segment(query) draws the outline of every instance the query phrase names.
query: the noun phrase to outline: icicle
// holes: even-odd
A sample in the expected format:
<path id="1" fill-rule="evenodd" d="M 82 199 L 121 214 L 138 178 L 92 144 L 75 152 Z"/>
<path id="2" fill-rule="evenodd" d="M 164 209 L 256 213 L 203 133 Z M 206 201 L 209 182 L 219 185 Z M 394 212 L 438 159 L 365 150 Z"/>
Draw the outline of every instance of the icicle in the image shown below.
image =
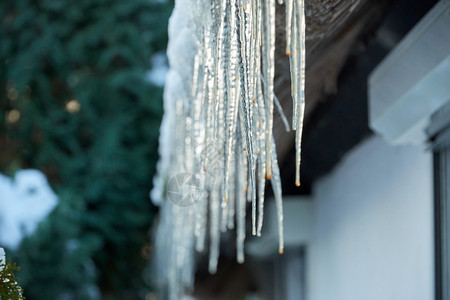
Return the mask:
<path id="1" fill-rule="evenodd" d="M 280 173 L 278 165 L 276 150 L 275 145 L 275 141 L 272 137 L 272 143 L 274 151 L 272 155 L 273 171 L 273 175 L 271 179 L 271 182 L 274 194 L 276 204 L 278 224 L 279 238 L 279 253 L 282 254 L 284 253 L 284 239 L 283 216 L 283 212 L 282 195 L 281 182 Z"/>
<path id="2" fill-rule="evenodd" d="M 299 81 L 300 87 L 297 87 L 298 98 L 297 101 L 298 109 L 297 107 L 298 115 L 296 138 L 296 175 L 295 182 L 296 186 L 300 186 L 300 175 L 301 153 L 301 143 L 302 137 L 305 102 L 304 98 L 305 90 L 305 27 L 304 0 L 299 0 L 301 1 L 297 1 L 296 14 L 296 24 L 299 29 L 300 34 L 300 38 L 297 47 L 299 53 L 298 55 L 300 62 Z"/>
<path id="3" fill-rule="evenodd" d="M 231 180 L 230 183 L 229 188 L 234 192 L 227 194 L 229 195 L 228 202 L 227 226 L 227 228 L 230 230 L 234 229 L 235 225 L 235 209 L 236 205 L 235 203 L 236 199 L 235 188 L 235 180 Z M 235 169 L 235 163 L 234 159 L 232 163 L 231 162 L 231 167 Z M 233 177 L 237 177 L 236 173 L 233 172 Z"/>
<path id="4" fill-rule="evenodd" d="M 230 176 L 235 174 L 230 174 L 232 154 L 233 138 L 235 136 L 237 117 L 239 99 L 236 92 L 237 62 L 237 44 L 235 20 L 235 3 L 234 5 L 227 1 L 226 6 L 226 11 L 229 17 L 228 22 L 228 27 L 227 38 L 224 44 L 228 45 L 229 49 L 226 53 L 227 56 L 226 65 L 229 66 L 225 71 L 226 84 L 227 88 L 227 93 L 225 109 L 226 120 L 225 121 L 226 126 L 225 137 L 226 138 L 224 151 L 225 165 L 224 184 L 225 202 L 227 202 L 230 196 L 233 191 L 229 189 Z"/>
<path id="5" fill-rule="evenodd" d="M 239 58 L 241 85 L 241 98 L 240 102 L 244 120 L 244 130 L 246 139 L 250 182 L 252 193 L 252 202 L 256 202 L 256 182 L 255 177 L 256 167 L 254 159 L 253 138 L 253 110 L 250 104 L 251 98 L 251 84 L 249 83 L 250 79 L 249 48 L 250 46 L 249 15 L 241 0 L 238 0 L 237 12 L 237 16 L 239 19 L 238 34 L 240 41 L 238 48 L 240 53 Z M 252 213 L 252 225 L 254 234 L 256 235 L 256 216 Z"/>
<path id="6" fill-rule="evenodd" d="M 227 202 L 223 201 L 222 200 L 220 204 L 221 208 L 221 216 L 220 227 L 220 231 L 223 233 L 227 231 L 228 227 L 228 217 L 230 204 L 229 206 L 228 201 Z"/>
<path id="7" fill-rule="evenodd" d="M 203 191 L 200 197 L 194 203 L 196 212 L 195 225 L 195 235 L 197 239 L 196 242 L 196 250 L 201 253 L 205 247 L 206 232 L 207 218 L 207 192 Z M 203 176 L 201 183 L 201 186 L 207 187 L 205 182 L 206 178 Z"/>
<path id="8" fill-rule="evenodd" d="M 271 140 L 273 125 L 273 89 L 274 85 L 273 83 L 274 79 L 275 35 L 275 2 L 272 0 L 262 0 L 262 9 L 264 18 L 263 23 L 263 31 L 264 41 L 262 47 L 262 52 L 264 63 L 264 67 L 263 76 L 267 82 L 265 90 L 267 122 L 266 133 L 266 149 L 267 153 L 266 166 L 266 175 L 269 180 L 271 177 L 271 163 L 272 149 Z"/>
<path id="9" fill-rule="evenodd" d="M 291 51 L 291 32 L 293 8 L 293 2 L 299 0 L 286 0 L 286 13 L 285 11 L 286 17 L 285 31 L 286 35 L 286 55 L 290 57 Z"/>
<path id="10" fill-rule="evenodd" d="M 219 216 L 219 201 L 220 203 L 219 194 L 220 190 L 217 186 L 211 191 L 210 208 L 211 223 L 210 230 L 210 235 L 211 239 L 210 244 L 209 267 L 209 272 L 213 274 L 216 273 L 218 261 L 219 254 L 220 236 L 220 230 L 219 225 L 220 221 Z"/>
<path id="11" fill-rule="evenodd" d="M 292 126 L 293 130 L 297 130 L 298 114 L 298 101 L 299 103 L 298 94 L 299 75 L 298 62 L 298 50 L 297 45 L 298 35 L 297 28 L 296 24 L 297 14 L 293 14 L 291 18 L 291 24 L 292 28 L 291 33 L 291 41 L 294 46 L 292 48 L 292 52 L 289 58 L 290 62 L 291 87 L 291 95 L 293 102 L 293 113 Z M 297 6 L 293 6 L 294 10 Z"/>
<path id="12" fill-rule="evenodd" d="M 237 143 L 237 159 L 236 163 L 237 169 L 237 177 L 236 184 L 237 182 L 236 196 L 237 230 L 236 246 L 237 252 L 237 260 L 240 264 L 244 262 L 244 254 L 245 228 L 246 206 L 247 186 L 246 179 L 248 173 L 247 160 L 242 149 L 245 145 L 245 140 L 241 139 L 241 143 Z M 242 129 L 241 125 L 241 121 L 238 126 L 238 133 Z"/>
<path id="13" fill-rule="evenodd" d="M 264 208 L 264 198 L 266 175 L 266 156 L 265 141 L 266 135 L 265 131 L 266 125 L 266 116 L 264 103 L 264 99 L 262 93 L 261 82 L 258 85 L 258 104 L 260 121 L 260 125 L 258 139 L 259 144 L 258 155 L 258 215 L 257 236 L 261 236 L 261 232 L 263 224 Z"/>

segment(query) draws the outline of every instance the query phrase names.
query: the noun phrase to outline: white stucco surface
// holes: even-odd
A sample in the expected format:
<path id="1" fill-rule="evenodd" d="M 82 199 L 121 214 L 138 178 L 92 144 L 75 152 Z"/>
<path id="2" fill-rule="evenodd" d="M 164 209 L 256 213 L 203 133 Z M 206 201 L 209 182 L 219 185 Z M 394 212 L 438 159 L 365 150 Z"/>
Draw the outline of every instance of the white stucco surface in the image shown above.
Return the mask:
<path id="1" fill-rule="evenodd" d="M 316 183 L 314 190 L 313 220 L 311 238 L 308 251 L 308 299 L 315 300 L 430 300 L 434 298 L 433 245 L 433 213 L 432 154 L 421 147 L 408 146 L 392 147 L 378 137 L 371 137 L 352 150 L 330 174 Z"/>

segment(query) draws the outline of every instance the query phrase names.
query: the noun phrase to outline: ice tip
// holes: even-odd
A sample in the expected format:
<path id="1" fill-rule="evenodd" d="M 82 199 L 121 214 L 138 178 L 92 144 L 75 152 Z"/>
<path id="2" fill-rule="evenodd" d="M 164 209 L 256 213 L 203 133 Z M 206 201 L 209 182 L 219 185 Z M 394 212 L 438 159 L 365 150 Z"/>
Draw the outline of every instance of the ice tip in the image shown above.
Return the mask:
<path id="1" fill-rule="evenodd" d="M 300 182 L 296 182 L 295 184 L 298 188 L 299 186 L 300 188 L 301 184 Z"/>
<path id="2" fill-rule="evenodd" d="M 271 180 L 271 174 L 266 174 L 266 178 L 267 180 Z"/>
<path id="3" fill-rule="evenodd" d="M 280 255 L 284 254 L 284 250 L 282 247 L 280 250 L 279 248 L 279 253 Z"/>
<path id="4" fill-rule="evenodd" d="M 224 199 L 225 203 L 228 203 L 228 196 L 226 193 Z"/>
<path id="5" fill-rule="evenodd" d="M 288 56 L 289 57 L 291 53 L 288 51 L 287 53 L 286 51 L 286 56 Z"/>

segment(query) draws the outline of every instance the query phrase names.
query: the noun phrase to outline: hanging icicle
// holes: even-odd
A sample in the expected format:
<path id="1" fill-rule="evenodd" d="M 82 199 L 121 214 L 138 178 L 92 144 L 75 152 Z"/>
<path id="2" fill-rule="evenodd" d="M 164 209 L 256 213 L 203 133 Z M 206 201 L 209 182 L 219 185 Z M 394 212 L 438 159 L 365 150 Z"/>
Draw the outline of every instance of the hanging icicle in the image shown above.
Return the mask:
<path id="1" fill-rule="evenodd" d="M 280 176 L 273 133 L 273 110 L 277 108 L 287 129 L 290 130 L 288 122 L 274 93 L 276 21 L 276 4 L 285 5 L 286 15 L 286 53 L 290 59 L 291 89 L 294 110 L 291 129 L 296 130 L 296 185 L 300 185 L 300 155 L 304 110 L 305 70 L 305 20 L 303 0 L 177 0 L 170 22 L 168 54 L 171 70 L 167 78 L 164 97 L 165 114 L 161 128 L 160 147 L 160 160 L 151 199 L 161 205 L 161 217 L 156 242 L 160 284 L 166 287 L 167 298 L 177 299 L 193 285 L 194 251 L 209 251 L 209 272 L 216 273 L 220 247 L 220 233 L 236 228 L 237 260 L 244 263 L 244 243 L 246 235 L 246 214 L 247 202 L 251 203 L 251 233 L 260 237 L 263 223 L 265 180 L 270 180 L 273 188 L 279 225 L 279 253 L 284 252 L 282 199 Z"/>

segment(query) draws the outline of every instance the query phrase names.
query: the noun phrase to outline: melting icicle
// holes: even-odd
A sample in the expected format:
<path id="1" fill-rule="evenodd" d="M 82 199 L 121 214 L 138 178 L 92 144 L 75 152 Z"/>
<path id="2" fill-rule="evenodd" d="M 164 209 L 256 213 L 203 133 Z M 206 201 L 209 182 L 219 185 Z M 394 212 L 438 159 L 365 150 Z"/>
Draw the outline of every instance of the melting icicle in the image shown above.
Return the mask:
<path id="1" fill-rule="evenodd" d="M 229 49 L 224 53 L 228 56 L 224 61 L 229 68 L 225 68 L 225 73 L 227 92 L 226 90 L 227 95 L 225 99 L 226 103 L 225 107 L 226 113 L 226 118 L 225 123 L 226 127 L 225 136 L 226 139 L 224 152 L 225 164 L 224 184 L 225 202 L 228 202 L 229 199 L 234 192 L 233 190 L 229 188 L 230 177 L 235 175 L 231 172 L 233 139 L 235 136 L 239 97 L 238 99 L 236 88 L 236 77 L 238 76 L 237 61 L 237 44 L 235 14 L 235 3 L 231 3 L 234 1 L 226 1 L 226 11 L 228 14 L 228 28 L 225 44 Z"/>
<path id="2" fill-rule="evenodd" d="M 272 0 L 263 0 L 262 3 L 263 19 L 264 19 L 263 23 L 264 41 L 262 47 L 262 54 L 264 63 L 263 76 L 267 81 L 265 90 L 267 122 L 266 133 L 266 149 L 267 153 L 266 164 L 266 175 L 269 180 L 271 177 L 271 165 L 272 147 L 271 140 L 273 125 L 273 103 L 274 73 L 275 41 L 275 2 Z"/>
<path id="3" fill-rule="evenodd" d="M 240 54 L 238 57 L 240 67 L 241 91 L 241 96 L 240 105 L 244 121 L 244 129 L 246 142 L 249 167 L 249 173 L 252 195 L 251 199 L 252 203 L 256 201 L 256 183 L 255 178 L 256 166 L 254 160 L 253 137 L 253 110 L 250 104 L 251 99 L 250 68 L 250 60 L 249 56 L 250 38 L 251 36 L 249 28 L 249 9 L 243 5 L 242 1 L 238 1 L 239 5 L 237 7 L 237 18 L 239 19 L 238 34 L 240 40 L 238 47 Z M 254 234 L 256 235 L 256 231 L 255 227 L 256 221 L 256 217 L 254 213 L 252 213 L 252 225 Z"/>
<path id="4" fill-rule="evenodd" d="M 247 190 L 247 186 L 246 179 L 248 172 L 247 161 L 243 151 L 241 151 L 242 147 L 245 147 L 245 141 L 241 138 L 241 143 L 237 143 L 237 159 L 236 163 L 237 169 L 237 179 L 236 181 L 237 185 L 236 194 L 237 226 L 237 237 L 236 241 L 237 255 L 237 260 L 240 264 L 244 262 L 244 252 L 245 230 L 246 204 Z M 238 126 L 239 131 L 241 131 L 241 121 Z"/>
<path id="5" fill-rule="evenodd" d="M 299 80 L 298 84 L 301 86 L 297 89 L 298 96 L 297 97 L 297 103 L 298 107 L 297 110 L 298 118 L 296 131 L 296 175 L 295 182 L 296 186 L 300 186 L 300 174 L 301 152 L 301 142 L 302 138 L 303 124 L 305 105 L 305 57 L 305 23 L 304 4 L 304 0 L 299 0 L 301 1 L 297 1 L 297 6 L 295 7 L 296 17 L 296 24 L 300 34 L 300 38 L 296 46 L 297 50 L 297 56 L 300 61 Z"/>
<path id="6" fill-rule="evenodd" d="M 210 273 L 216 273 L 218 261 L 219 254 L 220 236 L 220 230 L 219 225 L 220 221 L 219 216 L 219 201 L 220 203 L 219 196 L 219 188 L 216 187 L 211 191 L 210 208 L 211 223 L 210 230 L 211 241 L 210 242 L 209 270 Z"/>
<path id="7" fill-rule="evenodd" d="M 272 143 L 274 151 L 272 155 L 273 171 L 273 175 L 271 179 L 272 188 L 273 188 L 276 205 L 277 213 L 278 224 L 279 238 L 279 253 L 282 254 L 284 253 L 284 239 L 283 216 L 283 212 L 282 195 L 281 182 L 280 173 L 278 165 L 276 150 L 275 145 L 275 141 L 272 137 Z"/>
<path id="8" fill-rule="evenodd" d="M 258 148 L 258 215 L 257 236 L 261 236 L 261 232 L 263 224 L 264 206 L 264 198 L 266 175 L 266 155 L 265 142 L 266 134 L 265 130 L 266 126 L 266 115 L 265 111 L 264 100 L 262 92 L 262 87 L 261 81 L 258 85 L 258 105 L 259 111 L 260 125 L 258 137 L 259 137 L 258 142 L 259 147 Z"/>

